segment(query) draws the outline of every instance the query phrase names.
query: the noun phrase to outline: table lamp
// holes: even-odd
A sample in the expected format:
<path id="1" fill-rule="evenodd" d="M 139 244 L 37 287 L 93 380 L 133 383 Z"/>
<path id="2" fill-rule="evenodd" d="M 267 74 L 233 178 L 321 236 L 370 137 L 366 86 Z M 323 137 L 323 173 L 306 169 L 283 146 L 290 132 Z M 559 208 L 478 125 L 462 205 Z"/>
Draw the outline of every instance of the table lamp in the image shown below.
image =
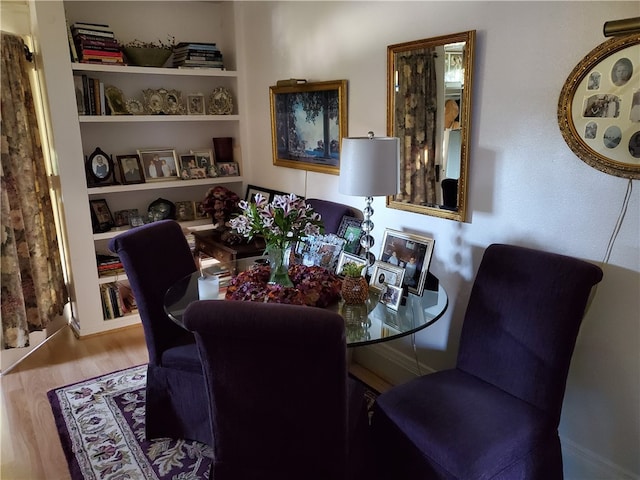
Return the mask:
<path id="1" fill-rule="evenodd" d="M 371 219 L 374 212 L 371 206 L 374 196 L 382 196 L 393 195 L 399 192 L 399 139 L 394 137 L 374 137 L 373 132 L 368 132 L 368 137 L 351 137 L 342 139 L 339 182 L 339 192 L 348 195 L 366 197 L 366 206 L 364 210 L 364 219 L 361 226 L 364 233 L 360 240 L 361 246 L 365 248 L 365 257 L 367 261 L 367 268 L 375 263 L 375 255 L 369 251 L 374 244 L 374 240 L 371 235 L 374 225 Z"/>

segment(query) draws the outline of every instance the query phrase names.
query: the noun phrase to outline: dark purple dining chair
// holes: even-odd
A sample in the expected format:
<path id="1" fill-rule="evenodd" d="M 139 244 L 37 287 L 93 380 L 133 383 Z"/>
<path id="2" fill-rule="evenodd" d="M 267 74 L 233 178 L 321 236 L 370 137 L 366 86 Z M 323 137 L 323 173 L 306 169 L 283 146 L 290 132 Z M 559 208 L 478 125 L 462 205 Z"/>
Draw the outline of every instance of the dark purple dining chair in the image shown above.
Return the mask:
<path id="1" fill-rule="evenodd" d="M 491 245 L 485 251 L 470 296 L 463 324 L 456 367 L 420 377 L 391 389 L 377 398 L 372 421 L 373 442 L 376 447 L 380 479 L 452 479 L 551 480 L 563 478 L 563 464 L 558 429 L 569 366 L 580 325 L 593 287 L 602 279 L 602 270 L 593 264 L 566 256 L 510 245 Z"/>
<path id="2" fill-rule="evenodd" d="M 134 228 L 118 235 L 109 241 L 109 249 L 120 257 L 131 286 L 143 327 L 149 358 L 147 372 L 145 426 L 147 439 L 165 437 L 195 440 L 211 444 L 211 433 L 209 425 L 206 388 L 202 368 L 193 334 L 173 322 L 164 311 L 163 301 L 166 290 L 181 278 L 196 271 L 196 265 L 188 244 L 179 224 L 172 220 L 164 220 Z"/>
<path id="3" fill-rule="evenodd" d="M 348 377 L 344 319 L 336 313 L 318 308 L 280 304 L 214 300 L 192 302 L 183 315 L 185 327 L 194 331 L 203 364 L 208 390 L 214 457 L 210 476 L 216 480 L 262 480 L 267 479 L 290 480 L 333 480 L 364 478 L 361 471 L 363 453 L 369 454 L 366 444 L 368 422 L 363 387 Z"/>
<path id="4" fill-rule="evenodd" d="M 306 202 L 313 207 L 314 211 L 320 214 L 324 225 L 324 233 L 328 234 L 332 233 L 337 235 L 343 216 L 350 216 L 358 218 L 362 218 L 362 213 L 358 210 L 344 204 L 316 198 L 306 199 Z"/>

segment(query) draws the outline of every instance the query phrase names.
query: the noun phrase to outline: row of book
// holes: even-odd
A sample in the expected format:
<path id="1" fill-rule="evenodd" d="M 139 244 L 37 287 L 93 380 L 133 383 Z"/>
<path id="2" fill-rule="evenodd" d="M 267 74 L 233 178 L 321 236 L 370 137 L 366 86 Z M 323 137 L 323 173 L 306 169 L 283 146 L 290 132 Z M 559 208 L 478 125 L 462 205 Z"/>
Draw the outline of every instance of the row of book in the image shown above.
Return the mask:
<path id="1" fill-rule="evenodd" d="M 74 85 L 76 96 L 78 115 L 111 115 L 111 110 L 105 96 L 105 84 L 99 79 L 90 77 L 85 74 L 74 74 Z"/>
<path id="2" fill-rule="evenodd" d="M 224 67 L 222 54 L 215 43 L 205 43 L 183 42 L 175 46 L 173 50 L 173 66 L 177 68 L 218 68 L 223 69 Z"/>
<path id="3" fill-rule="evenodd" d="M 127 282 L 121 281 L 105 284 L 100 286 L 104 319 L 108 320 L 118 318 L 135 311 L 137 307 L 131 288 Z"/>
<path id="4" fill-rule="evenodd" d="M 124 57 L 114 33 L 108 25 L 83 22 L 76 22 L 69 28 L 69 41 L 72 61 L 86 63 L 113 64 L 124 64 Z"/>
<path id="5" fill-rule="evenodd" d="M 108 255 L 98 254 L 97 253 L 96 257 L 98 273 L 100 277 L 111 276 L 115 276 L 124 273 L 123 265 L 119 258 L 120 257 Z"/>

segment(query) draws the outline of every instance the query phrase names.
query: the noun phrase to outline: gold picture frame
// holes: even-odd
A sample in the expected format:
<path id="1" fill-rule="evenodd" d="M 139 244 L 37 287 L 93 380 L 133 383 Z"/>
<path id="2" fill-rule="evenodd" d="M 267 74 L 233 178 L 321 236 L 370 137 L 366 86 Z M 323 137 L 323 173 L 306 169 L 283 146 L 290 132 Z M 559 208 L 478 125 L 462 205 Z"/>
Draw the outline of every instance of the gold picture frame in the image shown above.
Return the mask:
<path id="1" fill-rule="evenodd" d="M 270 86 L 270 97 L 273 165 L 337 175 L 340 169 L 340 149 L 342 138 L 347 137 L 347 80 L 338 80 L 282 86 Z"/>
<path id="2" fill-rule="evenodd" d="M 571 72 L 562 89 L 558 104 L 558 120 L 561 132 L 569 148 L 582 160 L 589 165 L 605 173 L 625 178 L 640 179 L 640 87 L 640 61 L 640 33 L 608 39 L 591 51 Z"/>

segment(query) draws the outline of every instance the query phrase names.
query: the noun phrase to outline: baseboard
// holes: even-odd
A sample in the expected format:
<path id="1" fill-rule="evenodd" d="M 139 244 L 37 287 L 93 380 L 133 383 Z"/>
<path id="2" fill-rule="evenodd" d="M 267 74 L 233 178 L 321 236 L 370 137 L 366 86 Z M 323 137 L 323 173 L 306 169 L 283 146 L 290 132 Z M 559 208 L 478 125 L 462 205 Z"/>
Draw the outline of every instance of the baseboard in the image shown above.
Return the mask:
<path id="1" fill-rule="evenodd" d="M 375 344 L 365 347 L 358 348 L 353 355 L 354 361 L 392 385 L 403 383 L 418 376 L 434 372 L 435 370 L 412 357 L 384 344 Z M 562 446 L 565 480 L 640 480 L 640 476 L 618 466 L 601 456 L 564 437 L 560 436 Z"/>

